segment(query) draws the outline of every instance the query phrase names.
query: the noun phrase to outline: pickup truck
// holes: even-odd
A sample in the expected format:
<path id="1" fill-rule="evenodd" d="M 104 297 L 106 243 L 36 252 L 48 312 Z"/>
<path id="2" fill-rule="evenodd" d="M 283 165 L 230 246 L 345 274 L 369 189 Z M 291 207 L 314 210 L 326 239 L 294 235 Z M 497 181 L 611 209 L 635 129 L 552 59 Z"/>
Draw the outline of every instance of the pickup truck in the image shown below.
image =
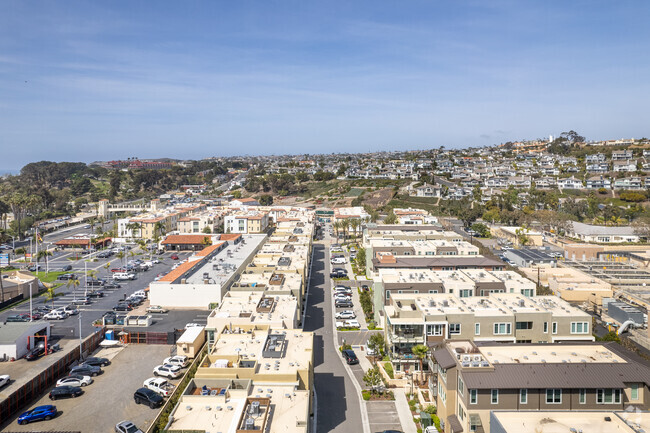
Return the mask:
<path id="1" fill-rule="evenodd" d="M 173 393 L 174 387 L 173 385 L 169 383 L 166 379 L 162 378 L 153 377 L 144 381 L 144 387 L 153 391 L 161 395 L 162 396 L 167 397 Z"/>

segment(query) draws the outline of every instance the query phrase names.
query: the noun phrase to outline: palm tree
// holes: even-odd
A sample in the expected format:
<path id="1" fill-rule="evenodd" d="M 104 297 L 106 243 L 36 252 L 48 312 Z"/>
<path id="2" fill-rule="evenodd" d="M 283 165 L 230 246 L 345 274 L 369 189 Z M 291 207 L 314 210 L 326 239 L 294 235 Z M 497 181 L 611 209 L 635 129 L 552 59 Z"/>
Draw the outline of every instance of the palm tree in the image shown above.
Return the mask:
<path id="1" fill-rule="evenodd" d="M 427 355 L 428 351 L 428 347 L 425 345 L 414 345 L 411 350 L 414 355 L 418 358 L 419 362 L 419 364 L 421 377 L 422 381 L 424 376 L 423 369 L 423 361 L 424 359 Z"/>
<path id="2" fill-rule="evenodd" d="M 155 223 L 154 228 L 154 238 L 157 233 L 160 237 L 165 234 L 166 228 L 164 224 L 160 221 L 159 221 Z"/>
<path id="3" fill-rule="evenodd" d="M 40 259 L 45 258 L 46 262 L 46 276 L 47 274 L 47 268 L 48 270 L 47 263 L 48 257 L 50 257 L 54 254 L 48 250 L 42 250 L 38 252 L 36 256 L 37 266 L 37 271 L 38 269 L 38 264 L 40 260 Z"/>
<path id="4" fill-rule="evenodd" d="M 46 296 L 46 300 L 52 300 L 52 306 L 54 309 L 54 300 L 56 297 L 63 296 L 63 294 L 61 293 L 56 293 L 55 291 L 56 287 L 54 285 L 48 288 L 47 289 Z"/>
<path id="5" fill-rule="evenodd" d="M 76 299 L 76 288 L 80 285 L 80 281 L 76 278 L 72 279 L 70 279 L 68 280 L 66 285 L 68 288 L 72 287 L 73 289 L 73 294 L 75 301 Z"/>
<path id="6" fill-rule="evenodd" d="M 141 224 L 137 222 L 131 222 L 125 226 L 126 229 L 131 231 L 131 236 L 134 241 L 136 237 L 136 230 L 138 230 L 141 228 Z"/>
<path id="7" fill-rule="evenodd" d="M 358 230 L 361 225 L 361 220 L 353 219 L 352 219 L 349 224 L 354 233 L 354 238 L 356 239 L 358 236 Z"/>
<path id="8" fill-rule="evenodd" d="M 24 259 L 26 262 L 26 248 L 22 247 L 21 248 L 17 248 L 14 252 L 15 255 L 24 255 Z"/>

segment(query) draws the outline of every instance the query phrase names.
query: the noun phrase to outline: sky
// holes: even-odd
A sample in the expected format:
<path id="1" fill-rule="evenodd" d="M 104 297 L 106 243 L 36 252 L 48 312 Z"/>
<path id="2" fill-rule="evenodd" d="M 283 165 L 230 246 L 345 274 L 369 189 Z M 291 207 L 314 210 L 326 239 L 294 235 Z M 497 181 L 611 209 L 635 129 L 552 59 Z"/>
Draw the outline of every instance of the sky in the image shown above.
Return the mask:
<path id="1" fill-rule="evenodd" d="M 648 101 L 650 90 L 650 34 L 647 30 L 650 1 L 417 1 L 289 1 L 87 1 L 3 0 L 0 16 L 0 171 L 16 171 L 29 162 L 42 160 L 87 162 L 131 157 L 195 159 L 212 156 L 354 152 L 483 146 L 515 140 L 545 137 L 573 129 L 590 140 L 648 136 Z"/>

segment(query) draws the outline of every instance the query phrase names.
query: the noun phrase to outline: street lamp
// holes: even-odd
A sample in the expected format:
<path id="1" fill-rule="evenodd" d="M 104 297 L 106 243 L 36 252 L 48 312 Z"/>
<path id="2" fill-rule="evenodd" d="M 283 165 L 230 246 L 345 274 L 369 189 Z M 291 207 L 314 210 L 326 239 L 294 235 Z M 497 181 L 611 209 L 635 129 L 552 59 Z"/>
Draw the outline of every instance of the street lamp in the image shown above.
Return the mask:
<path id="1" fill-rule="evenodd" d="M 30 322 L 34 321 L 33 320 L 32 298 L 32 286 L 33 282 L 32 280 L 29 284 L 30 296 Z"/>
<path id="2" fill-rule="evenodd" d="M 83 357 L 82 350 L 82 345 L 81 322 L 82 324 L 81 319 L 82 314 L 80 310 L 78 314 L 79 332 L 79 341 L 80 355 L 80 359 L 81 361 Z"/>

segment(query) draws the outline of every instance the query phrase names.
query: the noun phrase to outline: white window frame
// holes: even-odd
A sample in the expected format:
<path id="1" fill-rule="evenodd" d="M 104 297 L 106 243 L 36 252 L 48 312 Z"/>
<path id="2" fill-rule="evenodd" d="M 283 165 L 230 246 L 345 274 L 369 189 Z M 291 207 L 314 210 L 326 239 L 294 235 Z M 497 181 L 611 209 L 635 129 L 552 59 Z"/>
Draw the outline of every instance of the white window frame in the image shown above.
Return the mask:
<path id="1" fill-rule="evenodd" d="M 499 396 L 499 390 L 497 389 L 491 389 L 491 404 L 498 404 Z"/>
<path id="2" fill-rule="evenodd" d="M 452 335 L 457 335 L 461 334 L 461 324 L 459 323 L 450 323 L 449 326 L 449 334 Z M 454 330 L 457 326 L 457 332 L 454 332 Z"/>
<path id="3" fill-rule="evenodd" d="M 520 389 L 519 396 L 519 403 L 522 404 L 527 404 L 528 389 Z"/>
<path id="4" fill-rule="evenodd" d="M 427 336 L 443 336 L 444 328 L 444 324 L 427 324 L 426 326 L 426 330 Z"/>
<path id="5" fill-rule="evenodd" d="M 509 322 L 498 322 L 493 324 L 493 334 L 496 335 L 511 335 L 512 333 L 512 324 Z M 501 332 L 501 326 L 503 326 L 505 332 Z"/>
<path id="6" fill-rule="evenodd" d="M 589 323 L 585 321 L 586 322 L 571 322 L 571 334 L 589 334 Z M 577 328 L 581 328 L 580 332 Z"/>
<path id="7" fill-rule="evenodd" d="M 459 373 L 457 381 L 457 387 L 458 391 L 461 396 L 464 396 L 464 382 Z"/>
<path id="8" fill-rule="evenodd" d="M 639 400 L 639 384 L 637 383 L 635 383 L 630 385 L 630 400 L 635 401 Z"/>
<path id="9" fill-rule="evenodd" d="M 556 389 L 546 389 L 546 404 L 561 404 L 562 402 L 562 389 L 558 388 L 554 388 Z M 552 394 L 552 398 L 550 399 L 553 401 L 549 401 L 549 390 Z M 559 392 L 559 401 L 555 401 L 557 396 L 557 392 Z"/>
<path id="10" fill-rule="evenodd" d="M 469 400 L 470 404 L 477 404 L 478 399 L 477 394 L 477 389 L 470 389 L 469 392 Z"/>
<path id="11" fill-rule="evenodd" d="M 597 398 L 596 400 L 597 404 L 621 404 L 621 395 L 622 393 L 620 389 L 614 389 L 610 388 L 608 389 L 597 389 Z M 607 390 L 611 392 L 611 401 L 609 402 L 605 401 L 606 394 Z"/>
<path id="12" fill-rule="evenodd" d="M 480 335 L 480 323 L 475 323 L 475 335 Z"/>
<path id="13" fill-rule="evenodd" d="M 579 389 L 579 404 L 586 404 L 586 389 L 582 388 L 584 389 Z"/>
<path id="14" fill-rule="evenodd" d="M 552 322 L 552 333 L 553 335 L 557 335 L 558 331 L 558 322 Z"/>

